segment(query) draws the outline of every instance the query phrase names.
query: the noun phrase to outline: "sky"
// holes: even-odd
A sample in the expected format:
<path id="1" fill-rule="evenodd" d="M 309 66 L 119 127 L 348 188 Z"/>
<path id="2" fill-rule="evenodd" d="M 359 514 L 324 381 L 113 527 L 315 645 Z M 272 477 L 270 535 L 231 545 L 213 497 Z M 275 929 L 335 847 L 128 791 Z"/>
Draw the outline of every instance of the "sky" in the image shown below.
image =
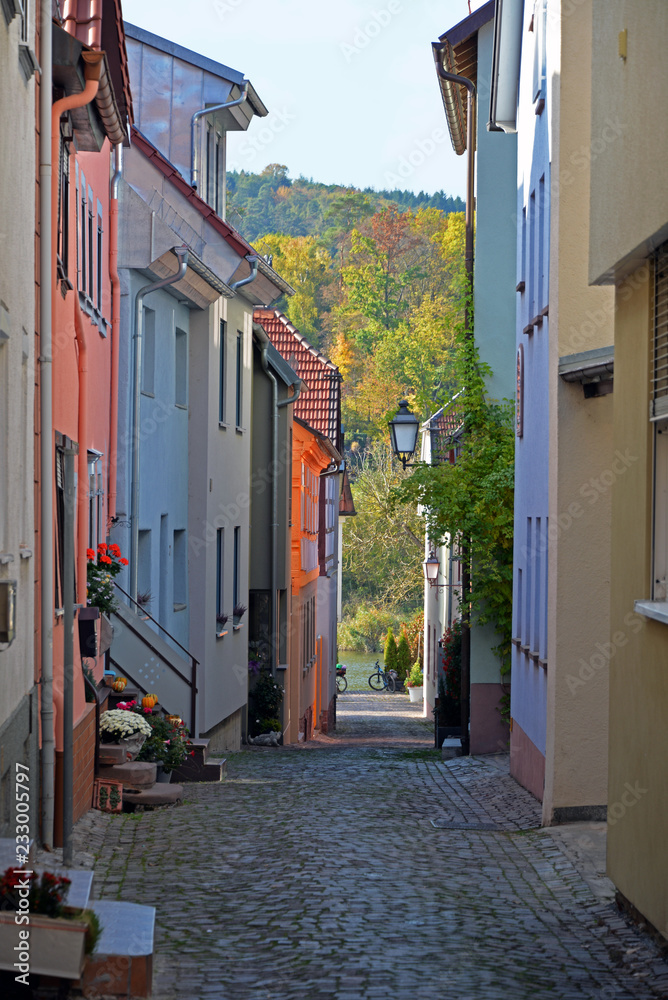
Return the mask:
<path id="1" fill-rule="evenodd" d="M 265 119 L 253 118 L 248 131 L 228 134 L 228 169 L 259 172 L 269 163 L 285 164 L 292 179 L 303 176 L 320 182 L 386 189 L 400 188 L 430 194 L 442 189 L 447 195 L 465 196 L 466 156 L 456 156 L 451 147 L 431 50 L 431 41 L 468 15 L 468 0 L 335 0 L 334 4 L 315 0 L 163 0 L 121 0 L 126 20 L 214 59 L 246 75 L 270 113 Z M 471 10 L 477 9 L 483 0 L 472 0 Z"/>

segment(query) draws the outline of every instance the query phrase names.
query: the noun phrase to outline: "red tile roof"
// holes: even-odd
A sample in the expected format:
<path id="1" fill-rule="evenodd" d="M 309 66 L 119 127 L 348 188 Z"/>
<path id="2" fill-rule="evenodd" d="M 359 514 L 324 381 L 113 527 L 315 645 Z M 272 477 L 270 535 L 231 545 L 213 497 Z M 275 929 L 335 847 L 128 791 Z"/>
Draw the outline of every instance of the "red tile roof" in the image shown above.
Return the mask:
<path id="1" fill-rule="evenodd" d="M 255 309 L 254 320 L 262 326 L 273 345 L 306 384 L 294 406 L 294 416 L 329 438 L 336 449 L 342 452 L 341 429 L 341 377 L 339 369 L 307 341 L 279 310 Z"/>
<path id="2" fill-rule="evenodd" d="M 455 396 L 446 407 L 441 409 L 425 422 L 424 429 L 430 433 L 431 439 L 431 464 L 453 461 L 453 449 L 463 430 L 463 414 L 453 407 Z"/>

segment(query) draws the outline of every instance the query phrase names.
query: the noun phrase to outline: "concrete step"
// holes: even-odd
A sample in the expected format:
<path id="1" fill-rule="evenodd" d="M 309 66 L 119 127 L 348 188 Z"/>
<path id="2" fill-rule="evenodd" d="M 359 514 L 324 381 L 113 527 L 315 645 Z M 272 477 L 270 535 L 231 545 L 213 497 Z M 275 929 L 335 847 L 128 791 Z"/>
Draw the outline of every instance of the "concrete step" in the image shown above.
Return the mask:
<path id="1" fill-rule="evenodd" d="M 189 758 L 178 768 L 173 773 L 173 779 L 182 782 L 220 782 L 226 775 L 226 760 L 214 760 L 208 759 L 208 740 L 192 740 L 195 756 Z"/>
<path id="2" fill-rule="evenodd" d="M 160 806 L 176 804 L 182 800 L 183 794 L 183 786 L 177 783 L 156 783 L 151 787 L 140 790 L 123 789 L 123 805 L 131 809 L 138 806 L 150 809 Z"/>
<path id="3" fill-rule="evenodd" d="M 82 978 L 73 985 L 87 997 L 112 996 L 121 998 L 140 997 L 150 997 L 152 988 L 155 915 L 155 907 L 110 900 L 94 900 L 89 904 L 98 917 L 103 930 L 94 953 L 87 958 Z"/>
<path id="4" fill-rule="evenodd" d="M 157 768 L 154 762 L 127 761 L 126 763 L 100 767 L 98 777 L 102 779 L 117 781 L 123 784 L 124 792 L 131 789 L 142 790 L 149 787 L 155 783 Z"/>

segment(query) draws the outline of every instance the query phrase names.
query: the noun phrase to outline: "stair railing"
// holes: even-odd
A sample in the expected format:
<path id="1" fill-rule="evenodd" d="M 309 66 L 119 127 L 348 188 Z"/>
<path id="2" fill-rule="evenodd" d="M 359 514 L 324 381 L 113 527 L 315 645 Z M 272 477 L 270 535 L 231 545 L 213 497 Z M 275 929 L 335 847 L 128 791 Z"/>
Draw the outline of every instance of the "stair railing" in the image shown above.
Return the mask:
<path id="1" fill-rule="evenodd" d="M 183 651 L 186 657 L 191 662 L 191 677 L 187 678 L 175 665 L 166 661 L 161 657 L 162 662 L 174 673 L 178 675 L 190 688 L 190 732 L 193 737 L 197 737 L 196 728 L 197 690 L 197 669 L 199 662 L 186 647 L 185 647 L 158 621 L 137 601 L 128 594 L 114 579 L 113 584 L 123 596 L 140 610 L 142 619 L 150 619 L 158 628 L 162 632 Z M 132 632 L 154 652 L 160 655 L 157 649 L 129 623 L 125 622 Z M 142 685 L 132 677 L 132 681 L 144 690 Z"/>

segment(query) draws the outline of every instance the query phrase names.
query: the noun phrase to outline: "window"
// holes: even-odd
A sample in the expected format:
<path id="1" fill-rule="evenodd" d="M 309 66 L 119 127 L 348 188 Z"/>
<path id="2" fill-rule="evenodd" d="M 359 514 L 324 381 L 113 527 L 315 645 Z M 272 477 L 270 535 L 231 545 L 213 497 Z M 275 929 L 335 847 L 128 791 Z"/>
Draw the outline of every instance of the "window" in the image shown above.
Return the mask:
<path id="1" fill-rule="evenodd" d="M 103 259 L 103 239 L 102 216 L 102 206 L 98 199 L 97 206 L 97 276 L 96 299 L 97 309 L 101 314 L 102 308 L 102 276 L 103 270 L 102 265 Z"/>
<path id="2" fill-rule="evenodd" d="M 54 589 L 55 605 L 57 609 L 63 608 L 64 603 L 63 586 L 65 567 L 64 541 L 66 500 L 65 491 L 65 448 L 61 445 L 57 445 L 55 457 L 55 469 L 56 491 L 55 503 L 56 509 L 56 520 Z M 76 563 L 75 554 L 73 551 L 74 592 L 72 596 L 73 601 L 76 602 Z M 58 433 L 56 437 L 62 442 L 64 437 Z M 71 485 L 75 490 L 75 482 Z"/>
<path id="3" fill-rule="evenodd" d="M 188 353 L 187 336 L 186 332 L 176 327 L 175 336 L 175 405 L 180 406 L 187 407 L 188 362 Z"/>
<path id="4" fill-rule="evenodd" d="M 151 556 L 151 530 L 140 530 L 138 533 L 138 574 L 137 597 L 138 602 L 144 605 L 151 604 L 151 567 L 152 563 Z"/>
<path id="5" fill-rule="evenodd" d="M 546 19 L 545 0 L 536 0 L 534 7 L 533 23 L 534 41 L 534 54 L 532 100 L 536 105 L 535 113 L 540 114 L 544 108 L 545 102 L 546 56 Z"/>
<path id="6" fill-rule="evenodd" d="M 102 466 L 102 457 L 100 453 L 88 451 L 89 499 L 89 532 L 88 547 L 95 550 L 106 536 L 106 525 L 104 524 L 103 513 L 104 488 Z"/>
<path id="7" fill-rule="evenodd" d="M 305 602 L 302 610 L 303 642 L 303 671 L 306 672 L 314 663 L 316 656 L 316 638 L 315 625 L 316 621 L 315 602 L 314 597 Z"/>
<path id="8" fill-rule="evenodd" d="M 79 259 L 78 263 L 79 277 L 78 288 L 85 293 L 87 285 L 87 202 L 86 194 L 87 188 L 85 177 L 81 170 L 79 188 L 80 192 L 78 217 L 77 222 L 78 227 Z"/>
<path id="9" fill-rule="evenodd" d="M 238 330 L 236 340 L 236 408 L 235 421 L 237 429 L 241 429 L 243 413 L 242 405 L 243 375 L 243 333 Z"/>
<path id="10" fill-rule="evenodd" d="M 668 374 L 668 243 L 657 249 L 654 259 L 654 284 L 652 330 L 653 337 L 652 352 L 652 370 L 650 418 L 654 426 L 654 459 L 653 538 L 652 599 L 656 601 L 668 601 Z"/>
<path id="11" fill-rule="evenodd" d="M 234 530 L 233 574 L 233 606 L 236 607 L 240 602 L 240 558 L 241 536 L 241 528 L 237 526 Z"/>
<path id="12" fill-rule="evenodd" d="M 69 263 L 69 220 L 70 160 L 70 146 L 63 138 L 61 130 L 60 157 L 60 176 L 58 204 L 57 263 L 58 275 L 61 280 L 67 279 Z"/>
<path id="13" fill-rule="evenodd" d="M 143 306 L 143 325 L 141 371 L 141 391 L 153 395 L 155 388 L 155 311 Z"/>
<path id="14" fill-rule="evenodd" d="M 226 322 L 221 319 L 219 333 L 219 423 L 225 423 L 225 412 L 226 396 L 225 389 L 226 367 Z"/>
<path id="15" fill-rule="evenodd" d="M 174 548 L 173 598 L 174 606 L 174 610 L 183 610 L 187 605 L 187 577 L 186 554 L 186 533 L 184 529 L 174 530 L 174 536 L 173 540 Z"/>
<path id="16" fill-rule="evenodd" d="M 224 605 L 224 528 L 217 529 L 216 544 L 216 614 L 221 615 L 225 614 Z"/>
<path id="17" fill-rule="evenodd" d="M 95 251 L 96 243 L 96 237 L 94 229 L 94 222 L 93 209 L 94 201 L 92 189 L 88 187 L 88 215 L 87 219 L 88 235 L 87 243 L 88 251 L 88 281 L 86 291 L 89 299 L 93 301 L 94 291 Z"/>

